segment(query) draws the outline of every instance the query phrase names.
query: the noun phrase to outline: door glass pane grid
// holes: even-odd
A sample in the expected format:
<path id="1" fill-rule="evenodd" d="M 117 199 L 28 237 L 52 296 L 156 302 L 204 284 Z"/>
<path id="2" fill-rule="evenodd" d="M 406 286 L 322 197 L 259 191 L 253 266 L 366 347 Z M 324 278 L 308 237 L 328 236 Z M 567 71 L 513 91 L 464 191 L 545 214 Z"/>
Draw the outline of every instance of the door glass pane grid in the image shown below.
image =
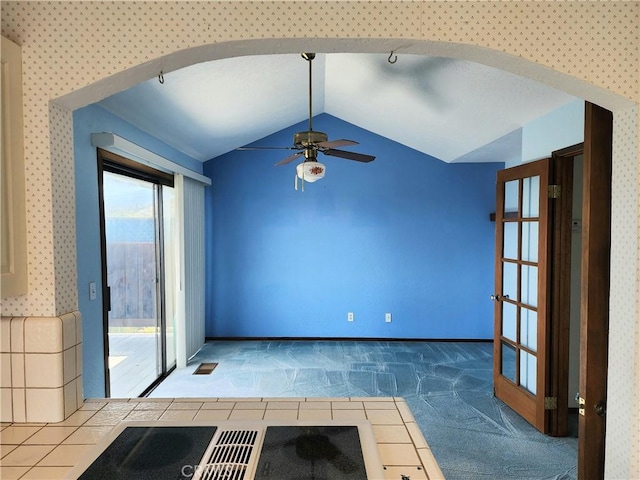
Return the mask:
<path id="1" fill-rule="evenodd" d="M 514 303 L 502 299 L 502 321 L 501 372 L 503 376 L 532 394 L 536 395 L 537 359 L 535 354 L 537 347 L 537 312 L 534 310 L 538 302 L 538 278 L 539 212 L 540 176 L 505 182 L 505 190 L 503 228 L 503 281 L 502 296 L 511 299 Z"/>
<path id="2" fill-rule="evenodd" d="M 521 223 L 520 219 L 521 203 L 521 180 L 514 180 L 505 183 L 504 200 L 504 209 L 502 223 L 502 290 L 500 294 L 502 298 L 501 364 L 501 375 L 518 386 L 519 380 L 519 368 L 520 360 L 518 352 L 519 330 L 519 315 L 517 303 L 519 302 L 521 245 Z"/>

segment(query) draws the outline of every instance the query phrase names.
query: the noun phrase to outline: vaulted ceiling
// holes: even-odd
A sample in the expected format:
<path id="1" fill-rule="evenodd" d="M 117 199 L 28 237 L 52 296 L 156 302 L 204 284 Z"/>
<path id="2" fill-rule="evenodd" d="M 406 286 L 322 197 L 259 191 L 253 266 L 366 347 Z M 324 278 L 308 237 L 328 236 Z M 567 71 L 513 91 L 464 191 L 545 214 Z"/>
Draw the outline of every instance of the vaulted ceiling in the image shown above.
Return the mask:
<path id="1" fill-rule="evenodd" d="M 501 162 L 520 159 L 521 129 L 528 122 L 572 101 L 574 97 L 531 80 L 484 65 L 450 58 L 409 55 L 351 54 L 318 54 L 313 62 L 313 114 L 326 113 L 447 162 Z M 105 99 L 99 103 L 104 108 L 197 160 L 206 161 L 253 142 L 308 118 L 308 64 L 299 54 L 237 57 L 198 64 L 166 74 L 161 79 L 152 79 Z"/>

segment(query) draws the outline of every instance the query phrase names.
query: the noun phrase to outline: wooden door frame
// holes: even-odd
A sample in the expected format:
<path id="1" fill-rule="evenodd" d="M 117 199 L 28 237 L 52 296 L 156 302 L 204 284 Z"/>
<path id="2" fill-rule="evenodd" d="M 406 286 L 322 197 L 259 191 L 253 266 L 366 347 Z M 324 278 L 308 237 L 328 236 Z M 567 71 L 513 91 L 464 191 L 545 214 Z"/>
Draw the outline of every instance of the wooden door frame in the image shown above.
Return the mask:
<path id="1" fill-rule="evenodd" d="M 612 162 L 613 115 L 610 111 L 586 101 L 585 112 L 583 203 L 582 231 L 583 229 L 581 288 L 580 377 L 580 397 L 585 400 L 584 413 L 578 416 L 579 439 L 578 444 L 578 478 L 586 480 L 604 478 L 604 462 L 606 417 L 596 414 L 596 403 L 606 399 L 607 385 L 611 234 Z"/>
<path id="2" fill-rule="evenodd" d="M 584 154 L 584 142 L 552 152 L 553 164 L 553 184 L 560 185 L 560 195 L 554 202 L 551 222 L 553 247 L 552 251 L 550 280 L 551 284 L 550 293 L 551 322 L 548 339 L 550 352 L 547 391 L 549 396 L 557 399 L 557 409 L 549 411 L 544 431 L 553 436 L 563 437 L 568 435 L 568 409 L 569 395 L 568 390 L 569 374 L 568 370 L 571 304 L 570 300 L 572 279 L 571 264 L 572 234 L 572 217 L 574 174 L 574 157 Z"/>

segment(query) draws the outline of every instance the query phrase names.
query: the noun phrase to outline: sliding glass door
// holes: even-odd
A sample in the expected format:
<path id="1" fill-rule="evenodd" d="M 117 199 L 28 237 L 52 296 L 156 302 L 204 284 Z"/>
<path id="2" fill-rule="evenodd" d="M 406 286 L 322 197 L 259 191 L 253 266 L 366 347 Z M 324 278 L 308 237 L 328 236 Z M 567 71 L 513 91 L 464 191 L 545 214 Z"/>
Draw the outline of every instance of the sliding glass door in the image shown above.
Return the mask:
<path id="1" fill-rule="evenodd" d="M 163 329 L 165 340 L 165 362 L 168 369 L 173 369 L 176 365 L 176 347 L 175 328 L 177 287 L 177 280 L 178 276 L 176 256 L 177 252 L 177 233 L 175 228 L 176 222 L 175 193 L 174 188 L 163 187 L 162 191 L 163 241 L 163 264 L 164 278 L 163 299 L 164 325 Z"/>
<path id="2" fill-rule="evenodd" d="M 158 178 L 146 169 L 139 171 L 130 162 L 125 165 L 119 163 L 120 158 L 101 151 L 102 169 L 103 228 L 103 271 L 105 304 L 105 335 L 107 382 L 107 394 L 111 397 L 136 397 L 144 394 L 175 366 L 175 348 L 173 318 L 173 297 L 171 290 L 173 271 L 173 262 L 164 260 L 172 248 L 173 192 L 172 184 L 164 174 Z"/>

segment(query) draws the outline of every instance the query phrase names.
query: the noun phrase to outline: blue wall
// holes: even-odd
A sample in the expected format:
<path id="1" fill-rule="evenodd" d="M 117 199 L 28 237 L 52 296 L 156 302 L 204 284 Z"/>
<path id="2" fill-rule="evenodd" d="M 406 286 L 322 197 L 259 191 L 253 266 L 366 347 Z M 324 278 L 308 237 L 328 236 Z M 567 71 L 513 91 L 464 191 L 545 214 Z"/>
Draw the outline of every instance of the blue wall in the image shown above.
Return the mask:
<path id="1" fill-rule="evenodd" d="M 495 177 L 504 164 L 447 164 L 323 113 L 314 120 L 314 129 L 328 133 L 330 139 L 347 138 L 359 141 L 361 145 L 348 149 L 377 155 L 375 162 L 364 164 L 322 155 L 320 160 L 328 167 L 325 179 L 306 185 L 305 192 L 293 190 L 295 163 L 277 168 L 272 165 L 290 153 L 286 151 L 235 151 L 205 163 L 204 172 L 214 183 L 206 189 L 206 226 L 207 336 L 257 337 L 324 337 L 453 338 L 488 339 L 493 337 L 493 306 L 489 299 L 494 283 L 494 225 L 488 215 L 495 210 Z M 306 129 L 304 122 L 259 141 L 258 145 L 291 145 L 293 132 Z M 393 313 L 393 323 L 384 323 L 385 311 Z M 347 312 L 355 312 L 355 322 L 347 323 Z"/>
<path id="2" fill-rule="evenodd" d="M 85 397 L 104 397 L 104 389 L 102 296 L 101 287 L 101 264 L 97 160 L 96 148 L 91 145 L 90 133 L 112 132 L 164 157 L 202 174 L 202 164 L 163 143 L 96 105 L 92 105 L 75 111 L 74 116 L 76 223 L 79 307 L 83 320 L 83 384 Z M 89 282 L 96 282 L 98 289 L 98 296 L 96 300 L 89 300 Z"/>

